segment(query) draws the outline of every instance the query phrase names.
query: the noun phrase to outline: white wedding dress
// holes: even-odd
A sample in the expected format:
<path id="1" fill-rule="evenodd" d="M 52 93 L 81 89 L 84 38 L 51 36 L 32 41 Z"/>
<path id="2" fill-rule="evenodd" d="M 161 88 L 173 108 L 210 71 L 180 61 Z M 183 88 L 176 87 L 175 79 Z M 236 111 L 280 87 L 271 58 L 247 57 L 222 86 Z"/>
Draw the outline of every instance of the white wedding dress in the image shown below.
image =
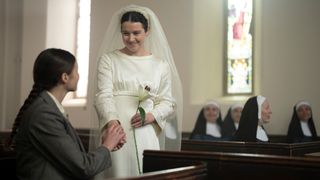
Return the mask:
<path id="1" fill-rule="evenodd" d="M 142 169 L 142 163 L 143 151 L 147 149 L 160 150 L 159 135 L 165 126 L 167 117 L 173 112 L 174 102 L 171 93 L 171 85 L 170 70 L 167 64 L 151 55 L 145 56 L 130 56 L 125 54 L 118 50 L 115 51 L 105 54 L 101 57 L 98 66 L 97 78 L 98 82 L 98 90 L 95 99 L 95 107 L 99 116 L 100 128 L 111 120 L 119 120 L 126 134 L 127 143 L 119 150 L 111 153 L 112 159 L 112 167 L 106 172 L 108 177 L 122 177 L 135 176 L 139 174 L 133 132 L 130 122 L 132 116 L 136 113 L 139 99 L 139 89 L 144 88 L 146 85 L 150 87 L 150 93 L 157 95 L 144 101 L 139 105 L 147 111 L 153 114 L 156 120 L 155 122 L 136 129 L 136 137 L 141 171 Z"/>

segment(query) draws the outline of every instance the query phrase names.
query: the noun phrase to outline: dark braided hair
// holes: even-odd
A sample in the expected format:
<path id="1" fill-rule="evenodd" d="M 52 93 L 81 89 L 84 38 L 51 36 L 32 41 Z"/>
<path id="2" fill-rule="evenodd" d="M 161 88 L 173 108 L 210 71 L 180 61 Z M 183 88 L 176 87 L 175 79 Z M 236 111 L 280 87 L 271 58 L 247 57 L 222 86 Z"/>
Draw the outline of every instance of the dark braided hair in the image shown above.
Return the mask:
<path id="1" fill-rule="evenodd" d="M 45 90 L 49 90 L 56 86 L 59 82 L 62 75 L 64 73 L 70 74 L 72 72 L 76 59 L 70 52 L 60 49 L 50 48 L 52 49 L 47 49 L 41 52 L 36 59 L 33 69 L 33 75 L 34 83 L 32 89 L 24 103 L 20 109 L 14 121 L 12 129 L 11 134 L 7 142 L 8 147 L 12 146 L 14 137 L 17 134 L 20 123 L 21 123 L 23 114 L 33 102 L 37 98 L 41 92 Z"/>
<path id="2" fill-rule="evenodd" d="M 123 24 L 125 22 L 140 22 L 142 24 L 145 31 L 146 32 L 147 32 L 149 27 L 148 22 L 148 21 L 144 15 L 142 13 L 134 11 L 130 11 L 125 13 L 124 13 L 121 18 L 121 24 Z"/>

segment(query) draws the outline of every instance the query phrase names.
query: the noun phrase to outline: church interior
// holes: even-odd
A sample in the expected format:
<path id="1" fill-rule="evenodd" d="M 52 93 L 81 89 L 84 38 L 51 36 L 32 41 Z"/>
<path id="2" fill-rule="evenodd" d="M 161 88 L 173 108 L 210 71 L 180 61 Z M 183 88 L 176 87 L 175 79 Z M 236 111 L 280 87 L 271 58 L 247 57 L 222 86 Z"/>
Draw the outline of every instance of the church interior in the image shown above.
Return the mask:
<path id="1" fill-rule="evenodd" d="M 236 80 L 241 81 L 241 71 L 236 72 L 236 66 L 228 65 L 237 61 L 232 56 L 229 30 L 235 27 L 230 22 L 232 11 L 228 5 L 231 0 L 122 0 L 0 0 L 0 7 L 0 138 L 0 159 L 1 177 L 9 176 L 15 179 L 15 152 L 5 149 L 4 144 L 10 133 L 12 125 L 19 109 L 28 95 L 33 84 L 32 70 L 35 59 L 40 52 L 47 48 L 59 48 L 67 50 L 76 56 L 78 60 L 80 78 L 77 92 L 68 94 L 62 104 L 68 113 L 69 120 L 78 133 L 84 145 L 88 148 L 91 125 L 89 119 L 96 118 L 96 112 L 94 108 L 95 84 L 95 76 L 98 60 L 98 54 L 112 15 L 123 6 L 134 4 L 148 7 L 153 10 L 159 19 L 166 35 L 181 82 L 183 93 L 183 112 L 181 128 L 181 151 L 145 150 L 143 158 L 143 174 L 136 177 L 125 177 L 129 179 L 229 179 L 233 178 L 248 179 L 268 179 L 272 178 L 301 179 L 308 177 L 315 179 L 320 178 L 320 139 L 309 142 L 288 142 L 286 138 L 293 112 L 298 102 L 305 101 L 311 107 L 314 126 L 319 136 L 320 130 L 320 112 L 319 79 L 320 21 L 316 19 L 320 13 L 320 0 L 242 0 L 248 2 L 252 2 L 249 27 L 238 32 L 246 31 L 250 36 L 249 52 L 251 56 L 237 62 L 247 62 L 244 82 L 249 84 L 249 90 L 244 92 L 228 89 Z M 249 97 L 263 95 L 268 100 L 272 113 L 269 122 L 262 126 L 269 138 L 269 142 L 256 142 L 189 139 L 196 125 L 199 112 L 206 106 L 206 102 L 213 101 L 219 105 L 219 111 L 223 121 L 230 107 L 235 104 L 245 105 Z M 84 8 L 86 17 L 81 20 L 80 8 Z M 237 38 L 238 34 L 233 34 L 233 39 Z M 243 21 L 249 20 L 245 16 Z M 231 82 L 230 77 L 235 78 Z"/>

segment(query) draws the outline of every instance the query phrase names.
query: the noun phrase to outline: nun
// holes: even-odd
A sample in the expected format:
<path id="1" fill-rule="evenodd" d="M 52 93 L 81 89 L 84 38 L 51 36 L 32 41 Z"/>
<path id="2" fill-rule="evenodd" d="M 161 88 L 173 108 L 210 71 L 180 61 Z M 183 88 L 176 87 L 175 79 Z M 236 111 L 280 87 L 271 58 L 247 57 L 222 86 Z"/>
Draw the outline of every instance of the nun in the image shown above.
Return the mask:
<path id="1" fill-rule="evenodd" d="M 222 124 L 222 131 L 221 129 L 222 137 L 225 138 L 227 140 L 231 140 L 239 126 L 241 115 L 243 109 L 243 105 L 241 104 L 235 104 L 230 107 L 226 116 Z"/>
<path id="2" fill-rule="evenodd" d="M 209 101 L 204 105 L 199 114 L 194 128 L 191 134 L 190 139 L 197 140 L 221 140 L 222 135 L 221 134 L 221 124 L 222 126 L 221 112 L 220 107 L 218 103 L 214 101 Z"/>
<path id="3" fill-rule="evenodd" d="M 287 135 L 287 139 L 289 143 L 306 142 L 317 140 L 317 134 L 314 123 L 312 115 L 312 111 L 310 103 L 306 101 L 300 101 L 295 105 L 293 109 L 293 113 L 289 127 Z"/>
<path id="4" fill-rule="evenodd" d="M 260 95 L 259 96 L 255 96 L 248 99 L 244 106 L 241 116 L 239 124 L 239 127 L 235 135 L 234 139 L 238 141 L 253 142 L 268 142 L 269 140 L 268 136 L 263 126 L 265 124 L 269 122 L 272 113 L 271 110 L 270 105 L 267 99 Z"/>

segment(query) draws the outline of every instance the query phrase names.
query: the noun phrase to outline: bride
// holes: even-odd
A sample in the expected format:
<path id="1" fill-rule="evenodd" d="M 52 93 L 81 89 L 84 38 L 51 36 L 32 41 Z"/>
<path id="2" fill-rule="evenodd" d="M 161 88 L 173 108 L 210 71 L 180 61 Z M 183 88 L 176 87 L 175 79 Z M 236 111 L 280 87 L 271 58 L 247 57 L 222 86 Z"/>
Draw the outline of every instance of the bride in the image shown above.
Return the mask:
<path id="1" fill-rule="evenodd" d="M 99 61 L 97 69 L 97 88 L 94 105 L 99 119 L 99 129 L 101 130 L 112 125 L 122 126 L 126 134 L 127 142 L 120 150 L 112 153 L 112 167 L 102 176 L 113 177 L 122 177 L 135 176 L 142 173 L 142 163 L 143 151 L 147 149 L 154 150 L 180 150 L 182 109 L 182 92 L 180 79 L 174 63 L 170 48 L 165 35 L 157 17 L 149 8 L 134 5 L 130 5 L 121 9 L 113 15 L 99 54 Z M 91 139 L 91 146 L 98 146 L 100 143 Z M 142 111 L 138 111 L 138 106 L 145 111 L 145 116 Z"/>

